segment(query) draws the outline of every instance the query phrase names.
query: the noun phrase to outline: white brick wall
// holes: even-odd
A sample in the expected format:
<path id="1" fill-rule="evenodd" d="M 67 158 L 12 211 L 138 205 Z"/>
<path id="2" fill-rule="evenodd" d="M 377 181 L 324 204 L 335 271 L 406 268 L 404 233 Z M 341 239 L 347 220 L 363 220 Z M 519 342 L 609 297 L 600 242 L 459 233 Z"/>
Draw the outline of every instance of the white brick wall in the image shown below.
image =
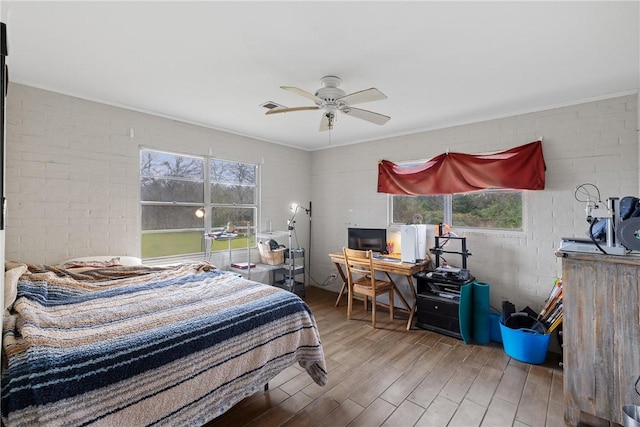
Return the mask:
<path id="1" fill-rule="evenodd" d="M 11 84 L 8 101 L 7 188 L 8 206 L 7 259 L 51 263 L 73 256 L 112 254 L 140 256 L 138 160 L 140 147 L 202 155 L 212 152 L 224 159 L 260 163 L 263 213 L 259 223 L 265 230 L 270 222 L 275 230 L 285 230 L 290 202 L 313 203 L 311 274 L 317 284 L 335 271 L 326 254 L 343 248 L 347 226 L 385 227 L 388 223 L 387 195 L 376 193 L 378 159 L 396 161 L 427 159 L 447 150 L 472 153 L 503 150 L 544 137 L 543 148 L 547 165 L 546 190 L 526 193 L 525 231 L 518 233 L 453 230 L 467 237 L 470 251 L 469 267 L 478 280 L 491 284 L 492 305 L 499 306 L 501 299 L 509 299 L 519 306 L 538 307 L 545 298 L 562 263 L 554 256 L 561 237 L 585 234 L 584 206 L 573 199 L 574 187 L 587 181 L 598 185 L 604 198 L 639 194 L 638 96 L 632 95 L 371 142 L 321 150 L 312 153 L 28 87 Z M 310 223 L 299 214 L 296 229 L 299 244 L 306 248 Z M 227 254 L 222 254 L 214 262 L 224 266 Z M 135 138 L 129 138 L 129 128 L 134 128 Z M 338 291 L 338 282 L 328 288 Z M 429 245 L 434 233 L 429 229 Z"/>
<path id="2" fill-rule="evenodd" d="M 7 106 L 7 192 L 8 204 L 6 258 L 37 263 L 55 263 L 71 257 L 106 254 L 140 256 L 139 179 L 139 147 L 201 155 L 213 154 L 220 158 L 260 164 L 264 205 L 260 224 L 265 229 L 270 221 L 275 229 L 285 230 L 291 201 L 310 201 L 309 182 L 310 154 L 307 152 L 137 112 L 101 104 L 17 84 L 10 84 Z M 307 246 L 308 225 L 299 220 L 297 229 L 300 245 Z M 229 258 L 226 253 L 213 259 L 214 263 L 225 266 Z M 245 251 L 233 255 L 236 261 L 245 259 Z M 134 129 L 134 138 L 129 137 L 129 129 Z"/>
<path id="3" fill-rule="evenodd" d="M 319 151 L 312 153 L 312 189 L 314 205 L 313 246 L 315 257 L 311 274 L 320 282 L 336 271 L 324 254 L 340 250 L 345 243 L 347 226 L 384 227 L 388 225 L 387 196 L 376 192 L 377 160 L 405 161 L 431 158 L 447 150 L 470 153 L 477 153 L 503 150 L 533 141 L 543 135 L 543 150 L 547 167 L 545 191 L 527 192 L 525 198 L 526 216 L 523 233 L 481 232 L 454 228 L 457 234 L 467 237 L 470 252 L 469 267 L 478 280 L 491 284 L 491 304 L 499 308 L 502 299 L 509 299 L 520 308 L 528 304 L 536 310 L 545 299 L 556 276 L 561 275 L 561 261 L 554 255 L 563 236 L 583 236 L 587 229 L 583 204 L 576 201 L 573 194 L 575 186 L 589 181 L 599 187 L 603 198 L 638 195 L 638 96 L 631 95 L 511 117 Z M 428 245 L 433 247 L 433 231 L 429 229 Z M 338 291 L 340 284 L 335 283 L 328 288 Z"/>

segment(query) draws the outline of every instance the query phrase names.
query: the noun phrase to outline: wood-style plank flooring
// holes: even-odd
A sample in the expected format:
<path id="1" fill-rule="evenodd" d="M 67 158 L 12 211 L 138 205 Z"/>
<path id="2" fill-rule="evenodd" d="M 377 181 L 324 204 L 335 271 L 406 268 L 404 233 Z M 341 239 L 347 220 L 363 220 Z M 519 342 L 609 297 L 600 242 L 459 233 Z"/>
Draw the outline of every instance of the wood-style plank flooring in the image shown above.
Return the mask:
<path id="1" fill-rule="evenodd" d="M 365 312 L 362 303 L 354 304 L 354 319 L 346 321 L 346 297 L 338 308 L 334 306 L 337 294 L 314 287 L 308 287 L 305 300 L 311 308 L 318 323 L 329 373 L 329 383 L 321 388 L 298 366 L 289 367 L 270 382 L 268 392 L 259 392 L 245 399 L 219 418 L 210 423 L 206 427 L 235 426 L 374 426 L 497 427 L 502 426 L 525 427 L 564 427 L 562 390 L 563 374 L 556 357 L 550 356 L 544 365 L 531 365 L 514 360 L 505 354 L 500 344 L 466 345 L 460 340 L 420 329 L 406 330 L 406 317 L 390 321 L 387 309 L 378 308 L 378 330 L 371 327 L 371 312 Z"/>

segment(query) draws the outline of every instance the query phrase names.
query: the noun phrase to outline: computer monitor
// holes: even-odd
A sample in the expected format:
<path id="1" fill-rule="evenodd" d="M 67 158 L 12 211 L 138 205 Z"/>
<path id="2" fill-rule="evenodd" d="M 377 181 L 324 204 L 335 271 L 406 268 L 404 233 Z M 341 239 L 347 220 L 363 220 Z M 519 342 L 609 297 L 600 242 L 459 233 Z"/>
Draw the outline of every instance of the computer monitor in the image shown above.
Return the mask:
<path id="1" fill-rule="evenodd" d="M 387 238 L 386 229 L 368 228 L 348 228 L 348 248 L 360 250 L 371 250 L 383 254 L 387 254 L 386 246 Z"/>

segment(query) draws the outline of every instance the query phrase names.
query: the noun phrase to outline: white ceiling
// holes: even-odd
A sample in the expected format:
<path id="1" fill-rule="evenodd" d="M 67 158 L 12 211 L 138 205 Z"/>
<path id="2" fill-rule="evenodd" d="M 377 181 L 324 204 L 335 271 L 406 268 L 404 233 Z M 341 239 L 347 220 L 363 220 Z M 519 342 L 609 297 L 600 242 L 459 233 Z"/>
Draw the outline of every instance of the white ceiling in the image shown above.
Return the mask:
<path id="1" fill-rule="evenodd" d="M 10 80 L 19 83 L 169 117 L 282 144 L 313 150 L 522 113 L 639 91 L 639 10 L 637 1 L 543 2 L 430 2 L 300 1 L 296 2 L 76 1 L 69 2 L 53 1 L 37 2 L 20 0 L 2 2 L 8 29 Z M 389 98 L 357 106 L 392 117 L 383 127 L 341 114 L 332 131 L 319 132 L 320 111 L 304 111 L 266 116 L 262 104 L 270 100 L 288 107 L 313 105 L 311 100 L 278 88 L 282 85 L 294 86 L 315 93 L 324 75 L 338 75 L 347 94 L 375 86 Z"/>

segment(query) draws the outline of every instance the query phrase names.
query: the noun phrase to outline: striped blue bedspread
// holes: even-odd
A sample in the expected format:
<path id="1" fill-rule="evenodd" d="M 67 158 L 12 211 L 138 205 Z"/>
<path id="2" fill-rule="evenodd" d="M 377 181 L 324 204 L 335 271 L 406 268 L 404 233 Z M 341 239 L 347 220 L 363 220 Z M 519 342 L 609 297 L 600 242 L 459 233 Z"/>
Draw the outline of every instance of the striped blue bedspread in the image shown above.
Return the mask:
<path id="1" fill-rule="evenodd" d="M 130 426 L 147 425 L 185 425 L 200 426 L 223 413 L 240 400 L 258 391 L 272 378 L 287 367 L 297 363 L 320 385 L 326 384 L 327 376 L 322 347 L 315 321 L 307 305 L 293 293 L 247 280 L 202 263 L 167 268 L 127 267 L 93 270 L 80 274 L 45 266 L 31 266 L 18 282 L 18 296 L 11 313 L 4 316 L 2 385 L 2 418 L 5 426 L 74 425 Z"/>

